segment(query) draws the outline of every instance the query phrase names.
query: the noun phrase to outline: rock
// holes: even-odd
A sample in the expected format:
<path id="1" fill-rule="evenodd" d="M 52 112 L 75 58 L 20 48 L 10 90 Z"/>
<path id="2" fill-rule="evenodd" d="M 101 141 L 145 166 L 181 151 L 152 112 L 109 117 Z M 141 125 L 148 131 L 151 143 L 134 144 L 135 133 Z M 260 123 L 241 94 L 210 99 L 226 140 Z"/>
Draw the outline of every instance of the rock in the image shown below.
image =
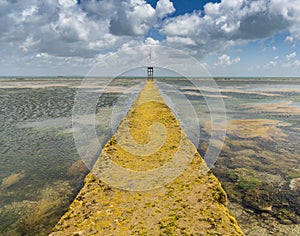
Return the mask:
<path id="1" fill-rule="evenodd" d="M 68 176 L 75 177 L 77 176 L 78 177 L 84 176 L 88 171 L 88 169 L 82 160 L 76 160 L 78 161 L 74 162 L 68 170 L 68 173 L 67 171 Z"/>
<path id="2" fill-rule="evenodd" d="M 253 208 L 253 209 L 264 212 L 264 211 L 268 212 L 272 212 L 272 206 L 273 208 L 270 195 L 267 191 L 259 189 L 253 189 L 246 191 L 243 201 L 243 204 L 247 207 Z"/>
<path id="3" fill-rule="evenodd" d="M 262 213 L 261 215 L 262 219 L 267 220 L 269 220 L 267 219 L 271 216 L 267 213 Z"/>
<path id="4" fill-rule="evenodd" d="M 289 186 L 292 191 L 295 191 L 300 190 L 300 178 L 295 178 L 291 180 Z"/>
<path id="5" fill-rule="evenodd" d="M 47 235 L 57 220 L 57 216 L 62 214 L 67 208 L 67 204 L 69 203 L 69 197 L 72 192 L 72 188 L 69 186 L 68 182 L 58 181 L 50 185 L 44 187 L 38 194 L 37 192 L 36 200 L 32 201 L 25 200 L 17 202 L 13 202 L 2 207 L 0 211 L 0 219 L 8 225 L 5 228 L 5 235 Z M 3 223 L 1 226 L 3 227 Z"/>
<path id="6" fill-rule="evenodd" d="M 72 236 L 84 236 L 84 232 L 82 231 L 77 231 L 79 232 L 74 232 Z"/>
<path id="7" fill-rule="evenodd" d="M 295 223 L 293 224 L 298 224 L 300 221 L 299 216 L 293 212 L 287 209 L 281 209 L 275 212 L 275 216 L 279 221 L 280 223 L 289 225 Z"/>

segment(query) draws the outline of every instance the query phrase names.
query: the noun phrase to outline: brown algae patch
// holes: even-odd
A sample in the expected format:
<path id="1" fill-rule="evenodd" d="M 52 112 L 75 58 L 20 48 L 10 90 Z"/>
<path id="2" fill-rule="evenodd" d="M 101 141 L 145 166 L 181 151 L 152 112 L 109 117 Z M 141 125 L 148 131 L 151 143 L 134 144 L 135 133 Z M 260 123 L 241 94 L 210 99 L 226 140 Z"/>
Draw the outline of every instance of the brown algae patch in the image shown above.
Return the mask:
<path id="1" fill-rule="evenodd" d="M 271 113 L 276 113 L 290 115 L 299 115 L 300 113 L 300 108 L 296 106 L 293 106 L 291 101 L 281 101 L 283 102 L 272 103 L 268 103 L 250 104 L 244 105 L 244 108 L 249 109 L 250 112 Z"/>
<path id="2" fill-rule="evenodd" d="M 216 177 L 209 171 L 203 171 L 207 168 L 205 163 L 190 140 L 184 134 L 170 109 L 166 106 L 153 82 L 148 82 L 137 98 L 128 114 L 124 119 L 113 138 L 108 141 L 93 169 L 85 179 L 83 187 L 65 214 L 53 229 L 52 236 L 57 235 L 197 235 L 244 235 L 234 218 L 230 214 L 226 207 L 227 203 L 227 196 Z M 97 177 L 99 160 L 108 154 L 119 166 L 137 170 L 148 170 L 159 166 L 171 159 L 174 151 L 178 146 L 179 139 L 184 143 L 184 147 L 193 158 L 191 162 L 178 178 L 169 183 L 158 188 L 147 191 L 127 191 L 108 185 Z M 122 134 L 127 134 L 121 130 L 129 125 L 134 145 L 142 145 L 151 143 L 151 123 L 158 120 L 166 127 L 164 131 L 159 131 L 161 135 L 166 134 L 166 139 L 162 146 L 157 151 L 160 155 L 152 154 L 138 158 L 138 152 L 134 156 L 123 150 L 116 140 L 123 138 Z"/>
<path id="3" fill-rule="evenodd" d="M 0 207 L 0 215 L 2 219 L 13 222 L 12 224 L 6 225 L 5 230 L 3 235 L 46 235 L 51 232 L 51 228 L 55 223 L 56 219 L 55 215 L 62 214 L 63 209 L 65 209 L 69 201 L 70 196 L 72 193 L 72 187 L 66 182 L 60 181 L 51 184 L 42 189 L 36 193 L 36 199 L 27 200 L 19 201 L 15 201 L 9 204 Z"/>
<path id="4" fill-rule="evenodd" d="M 232 135 L 244 139 L 259 138 L 267 140 L 272 140 L 276 139 L 279 140 L 286 137 L 286 135 L 280 127 L 288 126 L 291 124 L 282 122 L 277 120 L 265 119 L 247 119 L 243 120 L 231 120 L 227 121 L 226 131 L 228 135 Z M 208 133 L 211 133 L 211 121 L 206 121 L 204 130 Z M 223 129 L 223 125 L 222 127 L 215 126 L 214 130 Z"/>
<path id="5" fill-rule="evenodd" d="M 269 97 L 276 97 L 281 96 L 283 95 L 277 94 L 269 93 L 257 91 L 251 91 L 235 89 L 222 89 L 221 92 L 224 93 L 233 93 L 240 94 L 257 95 Z"/>
<path id="6" fill-rule="evenodd" d="M 242 90 L 242 89 L 229 88 L 227 89 L 223 88 L 219 90 L 213 89 L 215 88 L 205 87 L 201 87 L 200 90 L 213 93 L 215 92 L 228 93 L 240 94 L 257 95 L 269 97 L 276 97 L 281 96 L 283 95 L 273 93 L 257 91 Z M 181 88 L 184 90 L 188 90 L 193 91 L 193 90 L 198 91 L 200 91 L 199 90 L 198 88 L 186 86 L 186 87 Z M 231 96 L 226 95 L 222 95 L 222 97 L 227 98 Z M 195 95 L 196 95 L 196 93 L 192 94 Z M 199 92 L 198 95 L 200 95 Z"/>
<path id="7" fill-rule="evenodd" d="M 17 183 L 25 177 L 25 171 L 21 171 L 21 172 L 11 174 L 11 175 L 3 179 L 0 187 L 1 187 L 0 189 L 2 190 L 7 188 Z"/>

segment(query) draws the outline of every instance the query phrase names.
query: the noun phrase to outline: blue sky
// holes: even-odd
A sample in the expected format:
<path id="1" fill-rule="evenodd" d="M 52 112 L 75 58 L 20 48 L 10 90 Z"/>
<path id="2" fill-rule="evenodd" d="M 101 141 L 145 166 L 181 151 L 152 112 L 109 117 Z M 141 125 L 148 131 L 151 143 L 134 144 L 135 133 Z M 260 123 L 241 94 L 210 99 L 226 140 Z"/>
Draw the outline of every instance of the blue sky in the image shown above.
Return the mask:
<path id="1" fill-rule="evenodd" d="M 182 15 L 186 13 L 190 13 L 196 10 L 203 10 L 203 7 L 206 3 L 211 2 L 215 3 L 222 2 L 219 0 L 212 1 L 206 0 L 191 0 L 187 1 L 179 0 L 173 0 L 172 2 L 176 10 L 175 12 L 171 14 L 171 16 L 175 16 Z M 155 7 L 158 1 L 159 0 L 148 0 L 147 2 L 151 4 L 152 7 Z"/>
<path id="2" fill-rule="evenodd" d="M 213 76 L 293 76 L 300 77 L 300 52 L 299 48 L 300 30 L 300 8 L 297 0 L 222 0 L 218 1 L 198 0 L 147 0 L 55 0 L 51 1 L 41 0 L 14 1 L 2 0 L 0 4 L 0 76 L 29 76 L 84 75 L 98 62 L 107 55 L 111 55 L 140 45 L 158 45 L 171 47 L 182 50 L 196 58 L 205 65 Z"/>

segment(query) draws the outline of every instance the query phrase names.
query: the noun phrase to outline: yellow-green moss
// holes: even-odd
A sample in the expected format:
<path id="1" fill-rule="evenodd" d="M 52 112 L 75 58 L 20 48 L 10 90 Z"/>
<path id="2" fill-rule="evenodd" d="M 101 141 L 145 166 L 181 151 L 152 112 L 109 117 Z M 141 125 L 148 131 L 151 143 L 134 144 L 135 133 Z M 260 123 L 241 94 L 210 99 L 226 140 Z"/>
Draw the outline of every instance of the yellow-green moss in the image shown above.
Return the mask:
<path id="1" fill-rule="evenodd" d="M 84 181 L 84 186 L 65 214 L 53 229 L 52 236 L 59 235 L 73 235 L 77 232 L 81 235 L 203 235 L 244 235 L 235 219 L 231 216 L 226 207 L 227 197 L 218 180 L 207 168 L 204 162 L 191 142 L 183 132 L 177 120 L 174 115 L 164 102 L 154 82 L 148 82 L 145 86 L 133 104 L 129 112 L 120 125 L 114 136 L 108 141 L 99 158 L 108 153 L 113 161 L 120 166 L 137 171 L 147 170 L 159 167 L 171 159 L 179 146 L 179 142 L 183 139 L 185 143 L 184 149 L 191 150 L 192 162 L 178 177 L 168 184 L 152 190 L 140 192 L 126 191 L 109 186 L 96 177 L 98 160 L 91 172 Z M 150 140 L 149 127 L 154 120 L 163 123 L 167 130 L 165 142 L 156 152 L 146 157 L 142 157 L 123 150 L 117 141 L 122 138 L 126 141 L 123 130 L 130 126 L 130 133 L 135 142 L 147 144 Z"/>

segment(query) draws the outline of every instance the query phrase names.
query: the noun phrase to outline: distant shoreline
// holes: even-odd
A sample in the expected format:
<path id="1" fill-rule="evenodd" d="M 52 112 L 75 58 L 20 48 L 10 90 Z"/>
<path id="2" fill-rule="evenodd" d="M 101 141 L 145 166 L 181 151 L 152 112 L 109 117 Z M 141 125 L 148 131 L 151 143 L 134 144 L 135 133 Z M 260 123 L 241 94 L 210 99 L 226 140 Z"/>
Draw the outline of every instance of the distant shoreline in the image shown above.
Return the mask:
<path id="1" fill-rule="evenodd" d="M 110 79 L 112 78 L 108 76 L 104 77 L 96 77 L 74 76 L 0 76 L 0 80 L 12 80 L 16 81 L 29 80 L 50 80 L 55 79 L 53 80 L 72 79 L 82 79 L 86 78 L 95 79 Z M 300 79 L 300 77 L 262 77 L 264 76 L 251 77 L 235 76 L 231 77 L 223 76 L 225 77 L 219 76 L 215 77 L 211 77 L 215 80 L 220 80 L 224 81 L 229 80 L 260 80 L 296 80 Z M 186 79 L 185 77 L 167 76 L 158 76 L 154 78 L 156 79 L 163 80 L 171 79 L 175 79 L 177 80 L 182 79 Z M 118 77 L 116 78 L 133 79 L 146 79 L 146 77 L 144 76 L 121 76 L 123 77 Z M 207 79 L 207 77 L 190 77 L 188 78 L 199 79 Z"/>

